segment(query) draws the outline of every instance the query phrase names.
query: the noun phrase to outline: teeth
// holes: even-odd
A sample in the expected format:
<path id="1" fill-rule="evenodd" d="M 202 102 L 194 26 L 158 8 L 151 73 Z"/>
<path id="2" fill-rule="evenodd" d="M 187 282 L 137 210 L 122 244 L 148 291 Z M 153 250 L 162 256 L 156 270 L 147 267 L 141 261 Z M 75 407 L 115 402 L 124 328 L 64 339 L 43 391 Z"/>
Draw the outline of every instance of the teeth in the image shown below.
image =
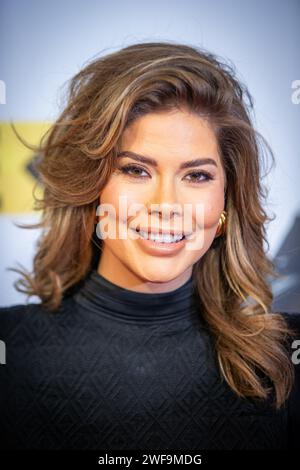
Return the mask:
<path id="1" fill-rule="evenodd" d="M 148 234 L 148 233 L 143 231 L 139 231 L 139 233 L 142 237 L 146 239 L 150 239 L 153 241 L 163 243 L 173 243 L 178 241 L 182 239 L 183 237 L 180 235 L 171 235 L 151 234 L 151 232 L 149 237 Z"/>

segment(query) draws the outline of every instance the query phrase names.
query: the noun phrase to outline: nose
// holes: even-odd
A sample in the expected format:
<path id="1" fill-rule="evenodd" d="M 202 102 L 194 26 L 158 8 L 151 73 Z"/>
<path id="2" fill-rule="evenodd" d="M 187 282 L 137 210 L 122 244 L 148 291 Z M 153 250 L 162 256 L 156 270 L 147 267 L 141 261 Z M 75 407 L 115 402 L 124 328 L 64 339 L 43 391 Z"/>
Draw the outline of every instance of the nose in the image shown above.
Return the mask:
<path id="1" fill-rule="evenodd" d="M 182 214 L 182 209 L 180 203 L 178 202 L 176 188 L 174 183 L 171 178 L 161 178 L 161 179 L 155 188 L 155 192 L 154 192 L 150 202 L 148 211 L 151 215 L 157 213 L 160 218 L 167 219 L 170 217 L 178 216 Z"/>

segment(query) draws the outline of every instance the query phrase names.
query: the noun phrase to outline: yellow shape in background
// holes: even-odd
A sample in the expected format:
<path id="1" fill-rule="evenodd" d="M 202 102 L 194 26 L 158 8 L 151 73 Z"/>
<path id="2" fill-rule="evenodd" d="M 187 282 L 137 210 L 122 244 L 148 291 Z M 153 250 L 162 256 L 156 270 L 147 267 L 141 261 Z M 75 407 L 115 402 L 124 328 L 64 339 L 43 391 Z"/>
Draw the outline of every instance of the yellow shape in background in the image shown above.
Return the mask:
<path id="1" fill-rule="evenodd" d="M 24 146 L 16 136 L 9 122 L 2 122 L 0 125 L 0 212 L 8 214 L 32 212 L 34 202 L 33 191 L 36 181 L 34 177 L 25 166 L 31 161 L 34 156 L 34 152 Z M 42 136 L 46 132 L 51 123 L 39 122 L 13 122 L 16 130 L 24 140 L 30 144 L 38 145 Z M 35 191 L 35 195 L 41 199 L 43 191 L 42 187 L 38 186 Z"/>

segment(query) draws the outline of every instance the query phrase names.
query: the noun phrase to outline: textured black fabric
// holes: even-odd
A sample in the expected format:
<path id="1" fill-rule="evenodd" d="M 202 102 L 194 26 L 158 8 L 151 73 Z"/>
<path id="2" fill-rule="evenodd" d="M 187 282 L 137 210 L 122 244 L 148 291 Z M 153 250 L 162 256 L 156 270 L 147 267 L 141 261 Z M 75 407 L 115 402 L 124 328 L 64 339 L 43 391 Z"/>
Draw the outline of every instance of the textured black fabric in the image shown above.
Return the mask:
<path id="1" fill-rule="evenodd" d="M 299 438 L 299 366 L 295 366 L 298 377 L 291 397 L 281 411 L 275 411 L 268 402 L 241 399 L 234 394 L 219 373 L 211 336 L 202 316 L 195 296 L 192 278 L 179 288 L 168 293 L 152 294 L 134 292 L 115 285 L 100 275 L 93 269 L 77 293 L 64 299 L 58 312 L 53 314 L 46 312 L 40 304 L 19 305 L 0 309 L 0 339 L 6 342 L 6 365 L 0 365 L 0 447 L 19 449 L 87 449 L 110 450 L 116 449 L 167 450 L 231 449 L 283 449 L 297 445 Z M 300 315 L 295 314 L 291 320 L 300 333 Z"/>

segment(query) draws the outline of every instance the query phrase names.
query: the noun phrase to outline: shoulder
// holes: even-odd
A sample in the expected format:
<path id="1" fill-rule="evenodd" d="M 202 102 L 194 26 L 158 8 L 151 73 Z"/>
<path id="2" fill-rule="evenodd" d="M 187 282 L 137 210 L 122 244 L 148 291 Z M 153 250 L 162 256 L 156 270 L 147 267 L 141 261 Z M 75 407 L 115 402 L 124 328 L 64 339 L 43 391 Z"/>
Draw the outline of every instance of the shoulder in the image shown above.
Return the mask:
<path id="1" fill-rule="evenodd" d="M 4 340 L 16 334 L 22 330 L 23 334 L 28 327 L 33 331 L 38 331 L 44 328 L 48 328 L 52 326 L 66 322 L 76 307 L 71 297 L 63 300 L 59 308 L 55 312 L 51 312 L 46 309 L 45 308 L 42 303 L 36 303 L 20 304 L 4 307 L 0 307 L 0 339 Z"/>
<path id="2" fill-rule="evenodd" d="M 295 366 L 298 366 L 296 372 L 300 372 L 300 361 L 300 313 L 296 312 L 287 313 L 282 311 L 281 314 L 286 320 L 291 332 L 291 336 L 289 336 L 287 341 L 290 355 L 292 361 Z M 295 357 L 298 356 L 298 359 Z"/>
<path id="3" fill-rule="evenodd" d="M 280 312 L 281 314 L 286 320 L 291 332 L 287 339 L 287 344 L 288 350 L 291 360 L 294 365 L 295 370 L 296 374 L 296 378 L 298 387 L 300 386 L 300 313 L 296 312 L 288 313 L 284 312 Z"/>
<path id="4" fill-rule="evenodd" d="M 288 344 L 289 354 L 291 362 L 293 363 L 295 375 L 295 380 L 288 401 L 288 417 L 289 447 L 293 449 L 298 449 L 300 420 L 300 313 L 295 312 L 289 313 L 281 312 L 292 331 L 292 338 L 289 339 Z"/>
<path id="5" fill-rule="evenodd" d="M 300 333 L 300 312 L 280 312 L 280 313 L 286 320 L 289 326 L 293 329 L 296 334 Z"/>

